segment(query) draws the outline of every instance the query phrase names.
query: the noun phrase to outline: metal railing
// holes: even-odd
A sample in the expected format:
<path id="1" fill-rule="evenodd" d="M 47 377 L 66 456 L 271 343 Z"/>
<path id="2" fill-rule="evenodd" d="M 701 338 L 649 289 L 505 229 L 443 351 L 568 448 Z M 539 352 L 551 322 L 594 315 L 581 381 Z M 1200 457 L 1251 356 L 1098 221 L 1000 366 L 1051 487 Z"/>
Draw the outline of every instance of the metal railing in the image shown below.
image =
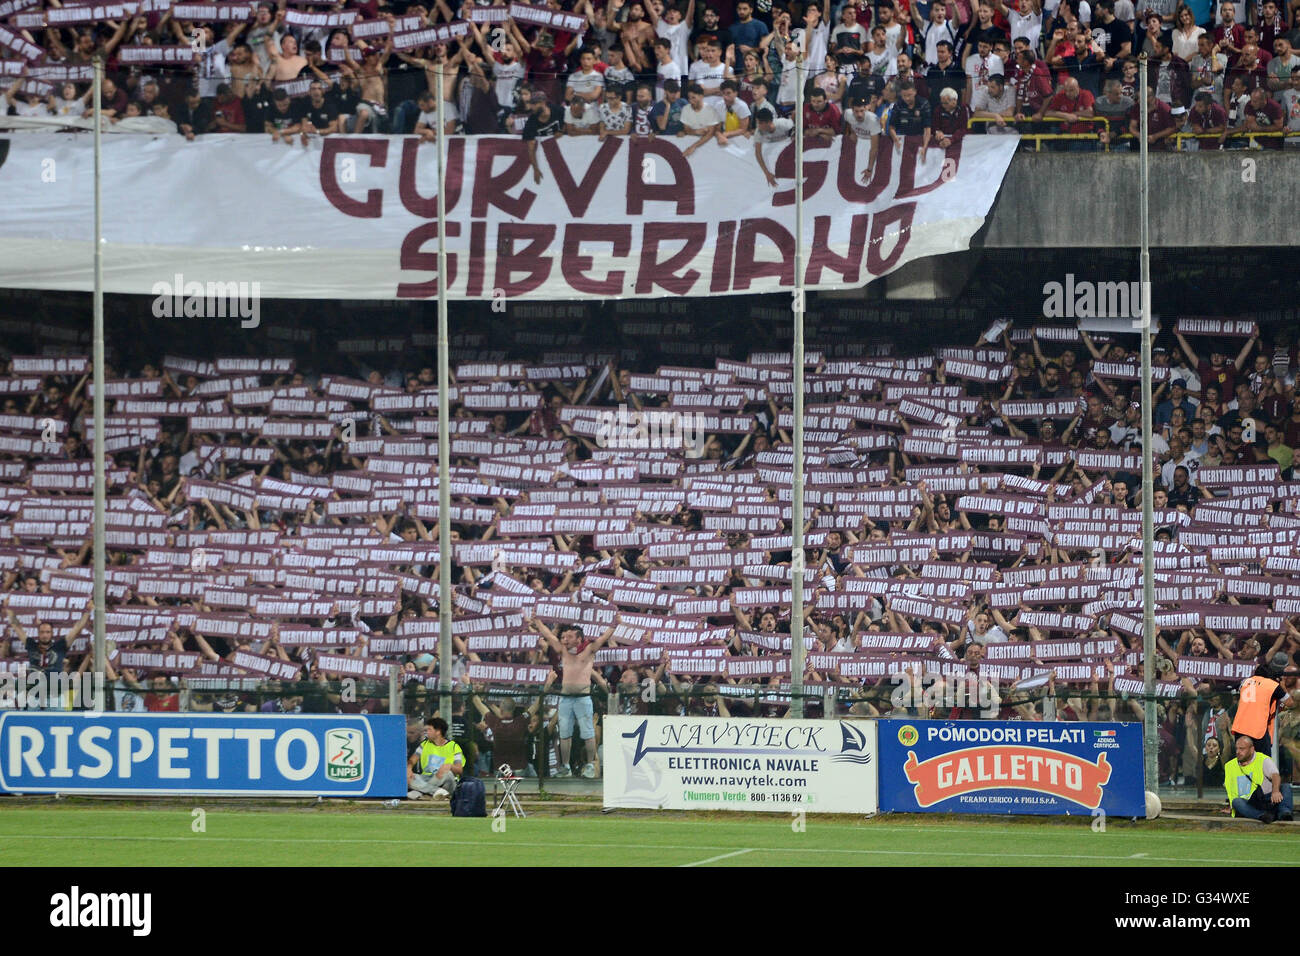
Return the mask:
<path id="1" fill-rule="evenodd" d="M 1044 119 L 1006 120 L 1004 125 L 1017 131 L 1023 141 L 1033 142 L 1034 152 L 1041 152 L 1044 143 L 1079 141 L 1096 142 L 1099 146 L 1099 151 L 1110 152 L 1112 144 L 1122 142 L 1136 142 L 1137 137 L 1127 132 L 1102 137 L 1103 129 L 1087 133 L 1041 132 L 1029 127 L 1051 124 L 1058 125 L 1069 123 L 1090 124 L 1099 127 L 1109 127 L 1111 120 L 1093 116 L 1070 120 Z M 1174 151 L 1186 151 L 1182 145 L 1187 140 L 1245 141 L 1249 149 L 1263 148 L 1259 141 L 1292 138 L 1300 139 L 1300 132 L 1288 130 L 1264 131 L 1236 130 L 1226 134 L 1177 131 L 1168 138 L 1174 142 Z M 978 125 L 986 128 L 997 123 L 993 118 L 971 116 L 967 129 L 974 130 Z"/>

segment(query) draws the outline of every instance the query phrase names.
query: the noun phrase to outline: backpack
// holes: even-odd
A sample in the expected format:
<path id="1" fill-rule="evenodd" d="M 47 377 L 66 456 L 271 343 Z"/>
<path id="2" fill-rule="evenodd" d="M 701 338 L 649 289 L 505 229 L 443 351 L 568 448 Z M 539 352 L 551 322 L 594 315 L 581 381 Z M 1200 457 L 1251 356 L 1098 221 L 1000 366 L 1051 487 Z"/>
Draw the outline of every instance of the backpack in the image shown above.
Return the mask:
<path id="1" fill-rule="evenodd" d="M 452 815 L 458 817 L 486 817 L 486 794 L 485 787 L 482 781 L 476 777 L 469 776 L 467 767 L 467 776 L 459 783 L 450 800 L 450 807 Z"/>

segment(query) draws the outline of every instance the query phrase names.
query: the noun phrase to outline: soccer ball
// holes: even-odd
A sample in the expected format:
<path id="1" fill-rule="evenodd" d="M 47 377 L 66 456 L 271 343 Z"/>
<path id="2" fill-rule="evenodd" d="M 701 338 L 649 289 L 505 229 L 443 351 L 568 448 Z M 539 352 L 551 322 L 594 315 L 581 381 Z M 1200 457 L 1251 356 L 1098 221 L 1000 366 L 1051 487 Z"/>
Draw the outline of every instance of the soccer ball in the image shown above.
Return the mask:
<path id="1" fill-rule="evenodd" d="M 1160 799 L 1156 793 L 1147 790 L 1145 795 L 1146 809 L 1146 818 L 1150 820 L 1158 818 L 1161 812 L 1162 805 Z"/>

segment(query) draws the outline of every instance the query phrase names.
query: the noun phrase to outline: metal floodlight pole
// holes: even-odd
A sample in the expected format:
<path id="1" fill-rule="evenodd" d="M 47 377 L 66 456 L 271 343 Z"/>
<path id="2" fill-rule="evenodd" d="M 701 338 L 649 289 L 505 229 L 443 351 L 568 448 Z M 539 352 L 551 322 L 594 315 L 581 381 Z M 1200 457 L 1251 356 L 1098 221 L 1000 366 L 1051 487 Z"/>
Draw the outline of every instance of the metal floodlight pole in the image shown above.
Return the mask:
<path id="1" fill-rule="evenodd" d="M 1151 343 L 1152 334 L 1149 235 L 1149 131 L 1147 65 L 1143 55 L 1140 76 L 1140 279 L 1141 390 L 1143 455 L 1142 490 L 1143 505 L 1142 526 L 1143 548 L 1143 651 L 1144 701 L 1144 774 L 1146 789 L 1155 793 L 1158 783 L 1155 683 L 1155 663 L 1156 643 L 1153 540 L 1154 536 L 1152 435 L 1153 429 Z"/>
<path id="2" fill-rule="evenodd" d="M 803 591 L 805 556 L 803 526 L 804 522 L 803 499 L 804 471 L 803 445 L 804 435 L 804 277 L 802 249 L 803 241 L 803 55 L 801 51 L 796 62 L 795 155 L 795 242 L 793 303 L 793 460 L 792 483 L 792 603 L 791 626 L 792 652 L 792 678 L 790 716 L 797 718 L 803 717 L 803 679 L 805 660 L 803 605 Z"/>
<path id="3" fill-rule="evenodd" d="M 443 69 L 439 63 L 438 79 L 436 148 L 438 153 L 437 168 L 438 181 L 437 188 L 438 246 L 437 256 L 438 326 L 438 456 L 439 512 L 439 669 L 440 713 L 450 725 L 452 710 L 452 629 L 449 461 L 449 342 L 447 309 L 445 228 L 444 97 Z"/>
<path id="4" fill-rule="evenodd" d="M 93 349 L 92 364 L 94 439 L 92 449 L 94 462 L 93 485 L 93 643 L 95 673 L 104 681 L 106 661 L 106 550 L 105 529 L 106 489 L 105 442 L 104 333 L 102 260 L 101 168 L 102 83 L 104 72 L 103 55 L 96 54 L 93 63 L 93 303 Z"/>

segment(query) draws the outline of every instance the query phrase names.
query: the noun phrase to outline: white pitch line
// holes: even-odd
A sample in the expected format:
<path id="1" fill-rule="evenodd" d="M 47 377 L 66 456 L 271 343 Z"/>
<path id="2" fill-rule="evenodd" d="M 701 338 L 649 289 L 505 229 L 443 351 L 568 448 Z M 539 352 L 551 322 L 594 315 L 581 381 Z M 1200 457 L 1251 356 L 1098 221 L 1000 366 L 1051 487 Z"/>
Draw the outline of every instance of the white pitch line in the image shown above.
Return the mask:
<path id="1" fill-rule="evenodd" d="M 405 845 L 419 844 L 457 846 L 490 847 L 493 841 L 479 840 L 409 840 L 345 838 L 340 839 L 303 838 L 186 836 L 171 837 L 62 834 L 58 835 L 2 834 L 4 840 L 96 840 L 124 842 L 192 842 L 319 844 L 335 845 L 352 844 Z M 839 854 L 852 854 L 868 856 L 896 856 L 933 858 L 935 850 L 911 851 L 901 850 L 800 847 L 756 847 L 747 849 L 751 852 Z M 1130 858 L 1125 856 L 1071 854 L 944 851 L 945 856 L 997 860 L 1009 857 L 1017 859 L 1071 860 L 1087 860 L 1116 863 Z M 1146 857 L 1144 861 L 1178 863 L 1205 863 L 1234 866 L 1300 866 L 1300 861 L 1272 860 L 1262 864 L 1228 858 Z M 608 844 L 533 842 L 501 840 L 502 845 L 521 847 L 591 849 L 606 849 Z M 728 849 L 721 846 L 647 844 L 622 844 L 627 849 L 663 850 L 680 849 L 685 850 Z"/>
<path id="2" fill-rule="evenodd" d="M 700 866 L 717 861 L 753 852 L 753 848 L 747 848 L 715 856 L 702 860 L 680 865 L 683 867 L 691 867 Z"/>
<path id="3" fill-rule="evenodd" d="M 976 821 L 966 826 L 930 824 L 867 824 L 833 821 L 824 826 L 865 832 L 905 833 L 924 832 L 949 833 L 968 833 L 982 835 L 1025 835 L 1026 829 Z M 1140 835 L 1142 839 L 1178 839 L 1230 832 L 1233 844 L 1278 844 L 1277 838 L 1236 835 L 1248 832 L 1243 826 L 1194 829 L 1150 830 L 1134 828 L 1117 833 Z M 1 815 L 21 813 L 76 812 L 91 810 L 98 814 L 158 815 L 172 813 L 189 820 L 189 811 L 182 809 L 137 809 L 92 805 L 66 807 L 48 806 L 3 807 Z M 1051 826 L 1054 832 L 1088 834 L 1088 818 L 1083 816 L 1067 817 L 1044 816 L 1032 822 Z M 214 812 L 227 811 L 247 816 L 281 817 L 304 811 L 307 807 L 291 806 L 275 809 L 242 809 L 236 806 L 219 806 Z M 754 828 L 769 824 L 784 830 L 788 823 L 774 816 L 770 821 L 758 820 L 742 821 L 708 820 L 709 828 L 736 827 Z M 648 816 L 624 816 L 623 820 L 635 819 L 653 826 L 700 826 L 701 820 L 659 819 Z M 419 813 L 382 814 L 377 808 L 361 807 L 362 811 L 393 820 L 401 819 L 419 825 L 426 825 L 430 815 Z M 583 817 L 584 823 L 600 824 L 608 822 L 605 817 Z M 310 808 L 312 812 L 329 814 L 333 810 L 316 810 L 314 803 Z M 1083 822 L 1077 827 L 1071 825 L 1070 819 Z M 1222 820 L 1211 818 L 1209 822 L 1226 822 L 1226 817 Z"/>

